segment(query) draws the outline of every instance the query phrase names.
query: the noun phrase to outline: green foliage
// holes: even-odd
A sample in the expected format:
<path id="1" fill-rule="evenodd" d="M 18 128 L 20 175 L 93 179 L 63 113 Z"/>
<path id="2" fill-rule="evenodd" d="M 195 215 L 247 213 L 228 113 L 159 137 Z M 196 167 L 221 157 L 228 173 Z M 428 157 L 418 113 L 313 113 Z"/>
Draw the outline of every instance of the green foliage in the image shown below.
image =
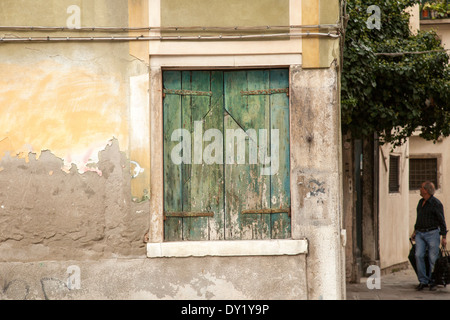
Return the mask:
<path id="1" fill-rule="evenodd" d="M 344 59 L 342 77 L 342 120 L 344 133 L 349 130 L 354 137 L 364 138 L 378 132 L 382 143 L 387 142 L 400 146 L 416 129 L 421 129 L 421 136 L 428 140 L 435 140 L 440 136 L 450 136 L 450 80 L 449 57 L 435 33 L 428 31 L 421 31 L 417 34 L 411 34 L 409 27 L 409 14 L 404 10 L 416 4 L 418 0 L 353 0 L 346 5 L 349 18 L 345 34 Z M 371 5 L 377 5 L 381 10 L 381 29 L 368 29 L 366 22 L 372 13 L 367 13 L 367 8 Z M 376 53 L 425 52 L 432 51 L 419 54 L 380 55 Z"/>
<path id="2" fill-rule="evenodd" d="M 427 2 L 423 2 L 420 6 L 420 10 L 430 10 L 433 14 L 434 16 L 432 17 L 433 19 L 438 18 L 447 18 L 450 14 L 450 6 L 447 1 L 448 0 L 438 0 L 440 1 Z"/>

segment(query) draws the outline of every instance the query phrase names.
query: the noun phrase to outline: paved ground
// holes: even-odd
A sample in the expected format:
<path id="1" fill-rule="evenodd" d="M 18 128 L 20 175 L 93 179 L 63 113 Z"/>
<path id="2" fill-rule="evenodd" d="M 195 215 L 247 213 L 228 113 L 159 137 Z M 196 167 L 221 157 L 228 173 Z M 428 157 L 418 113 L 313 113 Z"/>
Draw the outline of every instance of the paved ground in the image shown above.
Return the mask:
<path id="1" fill-rule="evenodd" d="M 416 291 L 415 287 L 419 284 L 415 273 L 413 269 L 409 267 L 409 269 L 381 276 L 380 289 L 369 289 L 367 285 L 367 278 L 362 278 L 360 284 L 351 284 L 347 283 L 347 300 L 450 300 L 450 285 L 446 287 L 442 286 L 438 286 L 436 291 L 430 291 L 426 288 L 422 291 Z M 372 279 L 368 280 L 373 283 Z"/>

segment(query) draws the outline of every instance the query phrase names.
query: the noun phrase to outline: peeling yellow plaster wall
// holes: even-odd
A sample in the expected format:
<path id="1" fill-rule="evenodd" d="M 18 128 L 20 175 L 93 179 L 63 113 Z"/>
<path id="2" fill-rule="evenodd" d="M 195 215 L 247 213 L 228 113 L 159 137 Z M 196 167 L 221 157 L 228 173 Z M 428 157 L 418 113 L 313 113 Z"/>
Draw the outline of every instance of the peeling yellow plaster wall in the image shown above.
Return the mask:
<path id="1" fill-rule="evenodd" d="M 149 77 L 147 73 L 140 76 L 131 77 L 130 82 L 130 146 L 131 172 L 132 176 L 131 185 L 131 192 L 134 200 L 139 201 L 149 199 L 150 181 L 150 145 L 149 102 Z"/>
<path id="2" fill-rule="evenodd" d="M 339 58 L 339 39 L 304 37 L 302 39 L 303 49 L 302 54 L 303 68 L 328 68 L 333 61 L 334 60 Z M 306 25 L 337 24 L 339 21 L 339 1 L 335 0 L 309 0 L 305 1 L 302 1 L 302 24 Z M 327 32 L 324 30 L 311 28 L 309 32 Z"/>
<path id="3" fill-rule="evenodd" d="M 128 16 L 129 20 L 128 24 L 130 28 L 149 27 L 149 5 L 148 0 L 128 0 Z M 149 64 L 149 46 L 148 42 L 143 41 L 141 42 L 130 42 L 129 45 L 131 55 L 141 60 L 147 64 Z M 141 30 L 134 32 L 129 32 L 129 36 L 148 36 L 150 32 Z"/>
<path id="4" fill-rule="evenodd" d="M 302 40 L 302 64 L 303 68 L 315 68 L 319 67 L 320 63 L 320 43 L 318 38 L 313 38 L 303 37 Z M 303 0 L 302 3 L 302 24 L 307 25 L 319 25 L 319 0 Z M 310 29 L 309 32 L 318 32 L 318 29 Z"/>
<path id="5" fill-rule="evenodd" d="M 102 150 L 113 137 L 117 138 L 122 149 L 128 149 L 127 106 L 123 98 L 126 94 L 124 85 L 119 76 L 100 75 L 83 68 L 59 64 L 53 61 L 43 61 L 33 65 L 0 63 L 0 103 L 2 115 L 0 119 L 0 160 L 8 151 L 12 156 L 27 157 L 29 152 L 35 153 L 39 157 L 41 150 L 48 150 L 64 160 L 64 168 L 69 170 L 72 164 L 76 164 L 80 172 L 96 170 L 87 165 L 97 162 L 98 151 Z"/>
<path id="6" fill-rule="evenodd" d="M 134 201 L 138 201 L 147 200 L 150 195 L 150 142 L 149 137 L 150 133 L 149 114 L 149 74 L 147 68 L 147 72 L 140 75 L 130 77 L 130 146 L 129 150 L 130 156 L 130 166 L 132 178 L 131 183 L 131 193 Z M 130 27 L 141 27 L 149 26 L 149 5 L 148 0 L 128 0 L 129 16 L 129 21 L 128 23 Z M 137 58 L 148 66 L 150 57 L 149 52 L 149 44 L 146 42 L 129 42 L 129 49 L 130 55 Z M 142 35 L 147 36 L 149 32 L 131 32 L 129 36 L 138 36 Z"/>
<path id="7" fill-rule="evenodd" d="M 0 45 L 0 132 L 0 161 L 6 153 L 28 159 L 29 152 L 35 153 L 38 159 L 42 150 L 49 150 L 64 161 L 64 169 L 68 171 L 74 163 L 80 172 L 95 171 L 101 174 L 95 165 L 98 161 L 98 154 L 113 138 L 117 139 L 120 147 L 130 161 L 132 177 L 131 188 L 133 198 L 144 199 L 148 196 L 150 159 L 148 111 L 149 105 L 149 46 L 148 42 L 106 43 L 29 43 Z M 79 6 L 79 18 L 81 27 L 149 27 L 149 0 L 1 0 L 0 5 L 0 19 L 5 26 L 56 26 L 65 27 L 74 13 L 68 9 L 73 6 Z M 103 32 L 51 31 L 6 31 L 1 35 L 30 37 L 39 36 L 103 36 L 112 34 Z M 144 30 L 119 34 L 133 36 L 148 35 Z"/>

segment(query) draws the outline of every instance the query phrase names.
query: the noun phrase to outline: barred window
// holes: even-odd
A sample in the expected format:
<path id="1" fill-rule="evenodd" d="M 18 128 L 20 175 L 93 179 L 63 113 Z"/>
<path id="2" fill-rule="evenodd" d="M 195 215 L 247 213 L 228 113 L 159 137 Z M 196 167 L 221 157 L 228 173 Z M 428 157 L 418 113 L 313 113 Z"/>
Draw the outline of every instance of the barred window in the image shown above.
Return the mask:
<path id="1" fill-rule="evenodd" d="M 390 157 L 389 166 L 389 192 L 391 193 L 395 193 L 399 192 L 399 172 L 400 174 L 399 165 L 399 161 L 400 157 L 391 155 Z"/>
<path id="2" fill-rule="evenodd" d="M 409 161 L 409 190 L 419 190 L 423 182 L 427 181 L 431 181 L 435 185 L 436 189 L 438 188 L 437 179 L 437 158 L 411 158 Z"/>

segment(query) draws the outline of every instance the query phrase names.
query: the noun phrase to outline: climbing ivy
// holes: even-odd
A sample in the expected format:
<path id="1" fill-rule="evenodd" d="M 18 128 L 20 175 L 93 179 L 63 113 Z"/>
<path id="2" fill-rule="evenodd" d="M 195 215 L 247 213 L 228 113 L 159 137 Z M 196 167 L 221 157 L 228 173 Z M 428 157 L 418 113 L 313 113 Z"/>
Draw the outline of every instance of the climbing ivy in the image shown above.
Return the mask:
<path id="1" fill-rule="evenodd" d="M 441 136 L 450 136 L 450 79 L 449 56 L 442 46 L 441 42 L 434 31 L 421 31 L 412 34 L 409 27 L 409 14 L 404 10 L 419 2 L 416 0 L 350 0 L 346 6 L 348 18 L 345 30 L 345 38 L 342 80 L 342 123 L 344 132 L 351 132 L 353 137 L 358 138 L 371 137 L 375 132 L 379 135 L 381 143 L 389 143 L 400 146 L 415 130 L 420 130 L 422 137 L 428 140 L 435 140 Z M 372 5 L 378 6 L 380 10 L 380 28 L 369 28 L 367 22 L 373 13 L 366 10 Z"/>

